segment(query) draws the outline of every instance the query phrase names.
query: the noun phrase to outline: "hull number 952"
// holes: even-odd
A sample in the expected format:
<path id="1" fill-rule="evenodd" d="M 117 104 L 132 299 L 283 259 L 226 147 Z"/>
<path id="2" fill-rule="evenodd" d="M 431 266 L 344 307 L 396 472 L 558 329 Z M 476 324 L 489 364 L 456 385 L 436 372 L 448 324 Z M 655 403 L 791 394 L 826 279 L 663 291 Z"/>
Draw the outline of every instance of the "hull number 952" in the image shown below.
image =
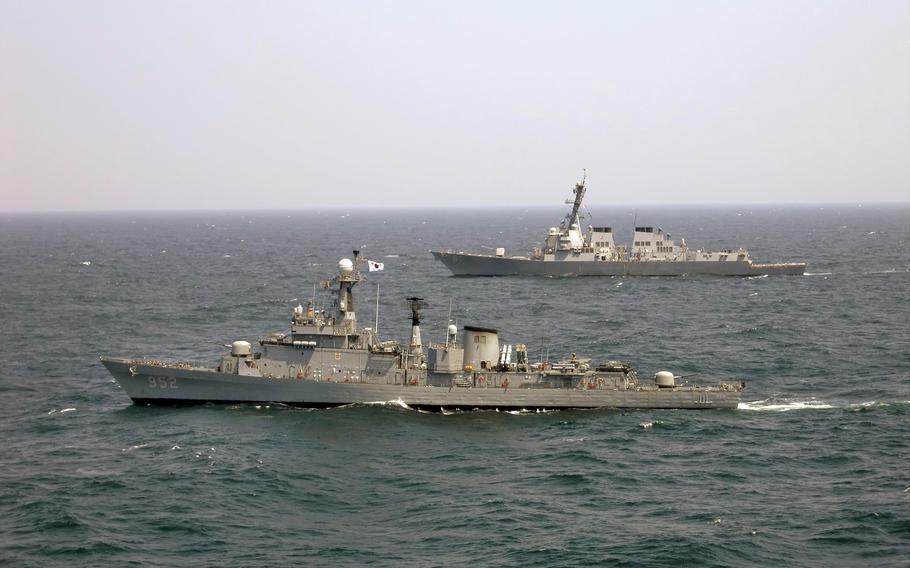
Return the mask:
<path id="1" fill-rule="evenodd" d="M 178 389 L 177 384 L 176 377 L 160 377 L 150 376 L 148 379 L 148 388 L 153 389 Z"/>

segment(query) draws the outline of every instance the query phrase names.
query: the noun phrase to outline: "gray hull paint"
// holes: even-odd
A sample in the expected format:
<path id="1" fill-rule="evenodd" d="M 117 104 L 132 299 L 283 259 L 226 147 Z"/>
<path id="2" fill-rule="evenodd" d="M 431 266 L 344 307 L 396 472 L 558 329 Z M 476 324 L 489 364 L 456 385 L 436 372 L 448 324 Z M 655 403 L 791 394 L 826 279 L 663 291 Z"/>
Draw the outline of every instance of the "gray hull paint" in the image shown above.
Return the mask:
<path id="1" fill-rule="evenodd" d="M 427 386 L 424 381 L 414 386 L 360 382 L 338 382 L 298 379 L 255 377 L 222 373 L 212 370 L 183 368 L 163 365 L 146 365 L 126 359 L 102 358 L 103 363 L 134 402 L 167 405 L 217 403 L 275 403 L 306 407 L 325 407 L 359 403 L 398 402 L 420 409 L 504 409 L 627 408 L 663 408 L 686 409 L 737 408 L 741 392 L 714 387 L 691 387 L 659 388 L 648 386 L 625 389 L 538 388 L 466 387 Z M 519 384 L 523 373 L 500 373 L 497 383 L 510 376 L 512 384 Z"/>
<path id="2" fill-rule="evenodd" d="M 749 261 L 617 261 L 546 261 L 527 258 L 506 257 L 446 251 L 430 251 L 436 259 L 440 261 L 456 276 L 492 276 L 525 275 L 560 277 L 585 276 L 674 276 L 693 275 L 752 276 L 771 274 L 802 275 L 806 267 L 805 263 L 786 263 L 760 264 Z"/>

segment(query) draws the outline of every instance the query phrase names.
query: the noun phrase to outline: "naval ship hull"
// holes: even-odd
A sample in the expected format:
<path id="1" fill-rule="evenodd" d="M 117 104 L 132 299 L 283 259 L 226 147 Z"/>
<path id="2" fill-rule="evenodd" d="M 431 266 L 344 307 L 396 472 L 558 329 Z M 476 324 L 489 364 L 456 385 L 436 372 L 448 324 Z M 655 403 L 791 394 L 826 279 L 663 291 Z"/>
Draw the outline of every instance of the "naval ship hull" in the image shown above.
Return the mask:
<path id="1" fill-rule="evenodd" d="M 669 260 L 613 261 L 586 260 L 582 261 L 562 260 L 547 261 L 523 257 L 506 257 L 450 251 L 430 251 L 435 258 L 440 261 L 456 276 L 500 276 L 519 275 L 561 277 L 584 276 L 676 276 L 699 275 L 734 276 L 759 276 L 768 274 L 801 275 L 805 273 L 806 263 L 754 263 L 750 260 L 708 261 L 675 261 Z"/>
<path id="2" fill-rule="evenodd" d="M 102 362 L 136 405 L 169 405 L 271 403 L 291 406 L 319 408 L 393 401 L 418 409 L 436 411 L 447 409 L 477 409 L 520 410 L 591 408 L 650 409 L 736 409 L 742 392 L 718 387 L 682 386 L 663 388 L 649 385 L 630 388 L 527 388 L 507 385 L 520 385 L 528 373 L 507 372 L 488 374 L 490 386 L 473 387 L 455 386 L 452 376 L 413 370 L 399 385 L 362 382 L 337 382 L 321 380 L 248 376 L 218 372 L 214 369 L 186 368 L 119 358 L 102 357 Z M 431 386 L 444 382 L 450 386 Z"/>

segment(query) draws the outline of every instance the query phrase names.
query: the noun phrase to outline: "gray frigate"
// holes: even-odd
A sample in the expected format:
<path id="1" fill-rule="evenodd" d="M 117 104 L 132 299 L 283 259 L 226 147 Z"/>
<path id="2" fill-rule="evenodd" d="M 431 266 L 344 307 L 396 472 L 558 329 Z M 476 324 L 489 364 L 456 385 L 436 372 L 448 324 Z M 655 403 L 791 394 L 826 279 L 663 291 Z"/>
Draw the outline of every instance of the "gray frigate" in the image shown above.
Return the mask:
<path id="1" fill-rule="evenodd" d="M 586 191 L 585 178 L 575 184 L 573 199 L 565 200 L 572 206 L 569 213 L 558 226 L 550 227 L 543 245 L 535 248 L 529 256 L 506 256 L 504 247 L 496 248 L 493 255 L 455 250 L 430 250 L 431 254 L 457 276 L 489 276 L 530 275 L 555 277 L 572 276 L 673 276 L 696 275 L 750 276 L 773 274 L 803 275 L 807 264 L 800 262 L 776 263 L 758 263 L 753 261 L 748 251 L 743 248 L 710 251 L 690 248 L 682 238 L 678 244 L 661 227 L 635 226 L 631 248 L 616 244 L 611 226 L 589 226 L 583 231 L 583 201 Z"/>
<path id="2" fill-rule="evenodd" d="M 474 409 L 529 410 L 576 408 L 649 408 L 682 409 L 737 408 L 745 384 L 738 382 L 696 386 L 668 371 L 657 372 L 652 380 L 640 380 L 632 367 L 620 361 L 597 362 L 572 354 L 561 360 L 542 359 L 532 362 L 526 344 L 501 342 L 496 328 L 466 325 L 460 330 L 449 320 L 445 342 L 422 346 L 419 312 L 426 302 L 414 296 L 405 301 L 411 315 L 411 336 L 407 345 L 379 338 L 377 327 L 359 327 L 355 313 L 354 287 L 365 278 L 357 266 L 362 262 L 355 251 L 354 260 L 341 259 L 336 277 L 323 283 L 326 290 L 335 290 L 329 306 L 320 308 L 315 298 L 293 309 L 290 332 L 278 332 L 259 340 L 256 350 L 249 341 L 238 340 L 212 365 L 187 362 L 166 362 L 145 358 L 101 356 L 101 361 L 135 404 L 272 403 L 302 407 L 329 407 L 361 403 L 394 402 L 425 410 Z"/>

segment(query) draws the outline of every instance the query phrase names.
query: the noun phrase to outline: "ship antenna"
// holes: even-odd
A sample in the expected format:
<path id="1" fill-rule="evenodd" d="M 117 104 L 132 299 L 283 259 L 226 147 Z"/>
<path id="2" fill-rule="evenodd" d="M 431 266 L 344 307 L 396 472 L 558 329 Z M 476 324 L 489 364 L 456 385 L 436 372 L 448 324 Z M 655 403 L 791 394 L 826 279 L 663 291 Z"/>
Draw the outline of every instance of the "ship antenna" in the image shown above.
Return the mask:
<path id="1" fill-rule="evenodd" d="M 378 333 L 379 311 L 379 282 L 377 279 L 376 288 L 376 297 L 375 316 L 374 335 L 378 338 Z"/>

